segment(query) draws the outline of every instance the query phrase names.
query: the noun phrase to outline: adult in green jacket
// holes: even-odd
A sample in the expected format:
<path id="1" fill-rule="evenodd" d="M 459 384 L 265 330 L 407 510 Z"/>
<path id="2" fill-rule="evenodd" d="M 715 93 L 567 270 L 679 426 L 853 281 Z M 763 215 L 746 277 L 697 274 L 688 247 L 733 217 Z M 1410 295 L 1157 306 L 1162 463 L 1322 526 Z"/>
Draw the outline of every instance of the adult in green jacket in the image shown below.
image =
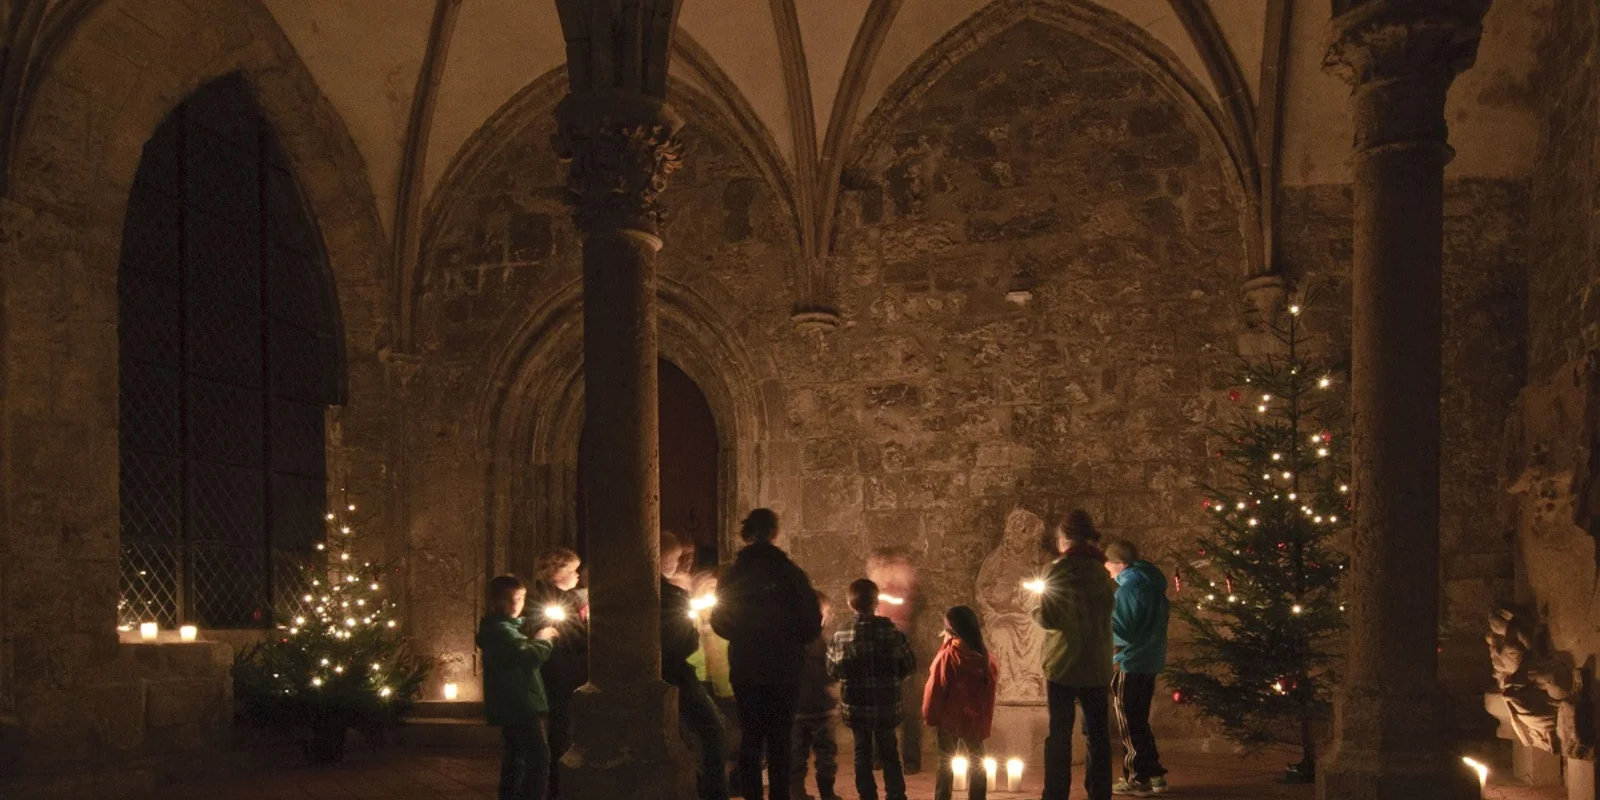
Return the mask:
<path id="1" fill-rule="evenodd" d="M 526 586 L 514 576 L 504 575 L 491 580 L 489 591 L 490 613 L 481 620 L 475 642 L 482 651 L 483 706 L 488 725 L 502 727 L 504 746 L 499 793 L 500 800 L 543 800 L 546 795 L 550 765 L 549 745 L 545 725 L 549 707 L 538 668 L 550 657 L 556 630 L 546 626 L 531 639 L 522 632 L 520 616 L 526 600 Z"/>
<path id="2" fill-rule="evenodd" d="M 1132 542 L 1117 540 L 1106 547 L 1106 568 L 1117 584 L 1112 621 L 1113 641 L 1118 649 L 1114 657 L 1119 670 L 1113 681 L 1114 708 L 1122 731 L 1125 750 L 1124 776 L 1113 788 L 1114 792 L 1143 796 L 1165 791 L 1167 770 L 1162 766 L 1149 718 L 1157 677 L 1165 669 L 1170 605 L 1165 593 L 1166 577 L 1154 564 L 1140 559 L 1138 549 Z"/>
<path id="3" fill-rule="evenodd" d="M 1039 604 L 1032 612 L 1035 622 L 1043 628 L 1042 665 L 1046 679 L 1050 724 L 1045 746 L 1045 781 L 1043 800 L 1068 800 L 1071 781 L 1071 739 L 1078 706 L 1083 710 L 1087 755 L 1084 784 L 1090 800 L 1109 800 L 1111 793 L 1108 692 L 1112 677 L 1111 615 L 1114 599 L 1114 587 L 1104 568 L 1105 557 L 1096 546 L 1099 536 L 1088 513 L 1076 509 L 1053 528 L 1053 546 L 1058 555 L 1045 578 Z"/>

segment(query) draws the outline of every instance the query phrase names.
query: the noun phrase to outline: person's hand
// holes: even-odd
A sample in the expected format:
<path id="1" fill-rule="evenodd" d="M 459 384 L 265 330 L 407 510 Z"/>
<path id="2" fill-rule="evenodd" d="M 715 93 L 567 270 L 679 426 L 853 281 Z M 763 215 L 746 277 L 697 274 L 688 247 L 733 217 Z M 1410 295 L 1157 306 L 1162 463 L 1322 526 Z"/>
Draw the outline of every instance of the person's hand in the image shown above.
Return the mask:
<path id="1" fill-rule="evenodd" d="M 544 627 L 535 634 L 535 638 L 545 641 L 553 641 L 560 635 L 555 627 Z"/>

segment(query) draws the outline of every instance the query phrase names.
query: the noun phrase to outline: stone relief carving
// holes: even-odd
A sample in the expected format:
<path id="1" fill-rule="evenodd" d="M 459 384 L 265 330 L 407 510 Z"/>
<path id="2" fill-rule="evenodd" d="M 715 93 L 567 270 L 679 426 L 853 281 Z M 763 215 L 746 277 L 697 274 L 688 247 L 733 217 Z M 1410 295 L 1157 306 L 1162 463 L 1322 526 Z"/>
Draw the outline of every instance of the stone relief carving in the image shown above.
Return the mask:
<path id="1" fill-rule="evenodd" d="M 659 196 L 665 191 L 668 177 L 681 166 L 682 147 L 676 132 L 682 124 L 666 105 L 637 98 L 569 96 L 558 109 L 558 130 L 553 143 L 560 159 L 569 162 L 568 193 L 577 226 L 586 231 L 606 227 L 658 232 L 664 215 Z"/>
<path id="2" fill-rule="evenodd" d="M 1534 612 L 1519 606 L 1505 605 L 1490 614 L 1487 638 L 1494 677 L 1509 710 L 1512 729 L 1521 743 L 1572 759 L 1595 760 L 1595 740 L 1593 728 L 1588 719 L 1588 703 L 1584 701 L 1585 681 L 1583 672 L 1575 669 L 1551 651 L 1547 629 Z"/>
<path id="3" fill-rule="evenodd" d="M 1038 704 L 1046 701 L 1046 688 L 1041 666 L 1042 631 L 1033 623 L 1030 614 L 1033 596 L 1022 587 L 1023 582 L 1038 577 L 1042 570 L 1039 548 L 1045 526 L 1041 517 L 1018 507 L 1007 515 L 1002 543 L 984 559 L 978 574 L 976 592 L 987 643 L 999 666 L 998 702 L 1005 704 Z"/>

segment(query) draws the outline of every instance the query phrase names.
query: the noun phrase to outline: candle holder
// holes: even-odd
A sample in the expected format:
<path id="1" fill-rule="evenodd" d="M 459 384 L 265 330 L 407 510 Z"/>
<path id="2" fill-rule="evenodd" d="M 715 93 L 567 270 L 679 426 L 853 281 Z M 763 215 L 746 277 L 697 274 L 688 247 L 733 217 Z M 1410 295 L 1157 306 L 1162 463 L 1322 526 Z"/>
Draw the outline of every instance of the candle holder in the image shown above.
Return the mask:
<path id="1" fill-rule="evenodd" d="M 184 642 L 196 642 L 198 631 L 196 626 L 192 625 L 184 625 L 179 628 L 180 640 Z"/>
<path id="2" fill-rule="evenodd" d="M 145 642 L 152 642 L 156 641 L 159 635 L 159 628 L 157 623 L 151 622 L 140 623 L 139 630 L 141 640 Z"/>

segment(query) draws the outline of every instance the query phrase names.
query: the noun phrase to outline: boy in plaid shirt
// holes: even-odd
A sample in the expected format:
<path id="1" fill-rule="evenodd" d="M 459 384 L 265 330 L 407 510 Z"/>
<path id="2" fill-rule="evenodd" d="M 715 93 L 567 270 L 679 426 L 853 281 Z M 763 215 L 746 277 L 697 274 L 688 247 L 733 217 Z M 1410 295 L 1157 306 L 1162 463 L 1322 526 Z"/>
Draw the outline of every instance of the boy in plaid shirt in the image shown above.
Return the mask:
<path id="1" fill-rule="evenodd" d="M 875 614 L 879 602 L 877 585 L 872 580 L 860 579 L 851 584 L 849 591 L 849 607 L 858 614 L 852 624 L 834 634 L 828 650 L 828 675 L 841 682 L 843 722 L 853 730 L 855 744 L 855 777 L 858 795 L 863 800 L 878 800 L 877 788 L 873 770 L 874 746 L 883 766 L 887 800 L 906 800 L 906 789 L 895 732 L 902 721 L 901 684 L 914 670 L 914 655 L 906 638 L 889 619 Z"/>

